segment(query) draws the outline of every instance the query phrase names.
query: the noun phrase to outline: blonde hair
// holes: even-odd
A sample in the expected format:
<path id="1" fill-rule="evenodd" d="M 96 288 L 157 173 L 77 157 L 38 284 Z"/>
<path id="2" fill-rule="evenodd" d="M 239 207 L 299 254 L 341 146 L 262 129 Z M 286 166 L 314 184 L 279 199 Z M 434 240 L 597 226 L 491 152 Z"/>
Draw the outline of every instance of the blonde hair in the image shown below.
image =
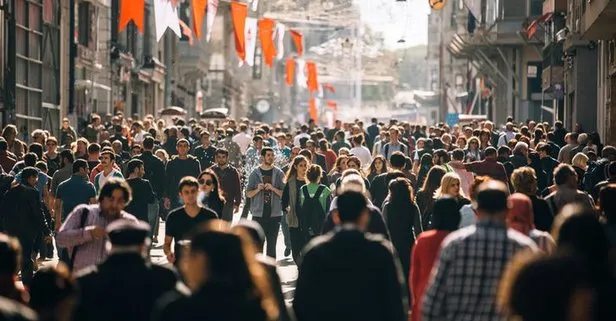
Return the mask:
<path id="1" fill-rule="evenodd" d="M 536 173 L 534 169 L 530 167 L 522 167 L 513 171 L 511 178 L 511 182 L 516 192 L 521 193 L 528 195 L 532 195 L 536 194 L 538 188 L 537 184 L 537 180 Z"/>
<path id="2" fill-rule="evenodd" d="M 586 168 L 589 158 L 583 153 L 577 153 L 572 159 L 572 165 L 581 168 Z"/>
<path id="3" fill-rule="evenodd" d="M 446 193 L 453 184 L 456 183 L 460 186 L 458 198 L 466 198 L 466 197 L 461 187 L 461 179 L 459 175 L 453 172 L 445 174 L 441 180 L 440 186 L 435 192 L 434 198 L 437 199 L 441 197 L 446 194 Z"/>

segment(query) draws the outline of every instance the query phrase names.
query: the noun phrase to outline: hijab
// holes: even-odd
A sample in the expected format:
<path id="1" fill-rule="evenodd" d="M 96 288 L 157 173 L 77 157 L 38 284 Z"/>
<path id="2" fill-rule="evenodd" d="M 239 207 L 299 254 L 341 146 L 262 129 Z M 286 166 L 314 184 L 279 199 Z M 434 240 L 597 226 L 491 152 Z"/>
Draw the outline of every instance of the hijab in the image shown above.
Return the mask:
<path id="1" fill-rule="evenodd" d="M 529 235 L 530 231 L 535 228 L 534 223 L 532 202 L 529 197 L 520 193 L 516 193 L 511 195 L 508 199 L 510 204 L 510 209 L 507 215 L 507 222 L 509 227 L 525 235 Z"/>

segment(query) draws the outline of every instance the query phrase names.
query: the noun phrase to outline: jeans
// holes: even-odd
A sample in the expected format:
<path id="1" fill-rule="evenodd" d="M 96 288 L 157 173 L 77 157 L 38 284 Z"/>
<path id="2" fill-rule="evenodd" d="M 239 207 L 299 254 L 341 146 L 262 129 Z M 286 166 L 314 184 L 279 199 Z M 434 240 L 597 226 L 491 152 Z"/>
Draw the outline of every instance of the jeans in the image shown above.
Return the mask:
<path id="1" fill-rule="evenodd" d="M 264 231 L 266 239 L 266 255 L 276 259 L 276 249 L 278 234 L 279 233 L 281 217 L 277 217 L 263 218 L 253 216 L 253 220 L 260 224 Z"/>
<path id="2" fill-rule="evenodd" d="M 292 246 L 291 238 L 290 236 L 289 227 L 286 218 L 287 213 L 284 213 L 281 222 L 281 229 L 283 234 L 285 247 L 287 248 L 291 248 Z"/>
<path id="3" fill-rule="evenodd" d="M 299 262 L 302 249 L 304 248 L 308 241 L 308 239 L 304 233 L 298 228 L 289 228 L 290 237 L 291 241 L 292 249 L 292 256 L 295 263 L 299 266 Z"/>
<path id="4" fill-rule="evenodd" d="M 21 267 L 21 276 L 22 282 L 25 286 L 29 286 L 32 280 L 33 274 L 34 263 L 32 257 L 32 255 L 35 243 L 35 236 L 20 236 L 18 238 L 22 248 Z"/>
<path id="5" fill-rule="evenodd" d="M 150 226 L 151 229 L 150 238 L 153 238 L 155 234 L 156 230 L 156 224 L 159 218 L 159 201 L 155 199 L 154 203 L 148 204 L 148 222 Z"/>
<path id="6" fill-rule="evenodd" d="M 245 200 L 241 215 L 241 219 L 246 219 L 250 210 L 251 203 L 251 199 L 247 197 Z"/>
<path id="7" fill-rule="evenodd" d="M 222 211 L 222 215 L 221 219 L 228 222 L 232 222 L 233 218 L 233 203 L 228 202 L 230 203 L 225 203 L 225 204 Z"/>

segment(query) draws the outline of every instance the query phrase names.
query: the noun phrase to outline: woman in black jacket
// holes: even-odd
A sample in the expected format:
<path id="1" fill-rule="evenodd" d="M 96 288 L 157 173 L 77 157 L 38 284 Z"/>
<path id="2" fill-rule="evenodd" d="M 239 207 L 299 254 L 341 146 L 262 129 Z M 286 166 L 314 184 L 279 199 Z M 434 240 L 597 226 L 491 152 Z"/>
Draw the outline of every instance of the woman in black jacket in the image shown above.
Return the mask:
<path id="1" fill-rule="evenodd" d="M 211 209 L 217 214 L 219 218 L 222 218 L 222 214 L 224 205 L 226 201 L 223 197 L 218 178 L 214 171 L 210 169 L 206 169 L 199 174 L 198 180 L 200 187 L 200 191 L 201 193 L 199 199 L 202 205 Z"/>
<path id="2" fill-rule="evenodd" d="M 425 231 L 429 228 L 429 224 L 435 200 L 435 194 L 437 190 L 440 187 L 442 178 L 445 176 L 446 172 L 444 168 L 440 166 L 434 166 L 429 171 L 421 189 L 417 192 L 415 200 L 422 216 L 422 223 Z"/>

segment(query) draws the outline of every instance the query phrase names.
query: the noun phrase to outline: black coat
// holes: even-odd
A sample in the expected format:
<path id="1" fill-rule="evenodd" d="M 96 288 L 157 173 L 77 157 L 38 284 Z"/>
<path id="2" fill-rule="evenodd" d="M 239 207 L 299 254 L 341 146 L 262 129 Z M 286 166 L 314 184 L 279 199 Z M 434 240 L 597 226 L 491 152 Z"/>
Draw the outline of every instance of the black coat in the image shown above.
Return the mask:
<path id="1" fill-rule="evenodd" d="M 3 195 L 0 210 L 0 231 L 3 231 L 10 235 L 21 237 L 33 237 L 41 234 L 45 235 L 49 235 L 51 231 L 46 219 L 43 209 L 43 205 L 38 191 L 34 188 L 19 185 L 10 189 Z"/>
<path id="2" fill-rule="evenodd" d="M 145 174 L 143 178 L 151 182 L 152 187 L 158 198 L 164 197 L 165 187 L 165 166 L 163 162 L 156 156 L 150 151 L 145 151 L 140 155 L 136 157 L 144 163 Z"/>
<path id="3" fill-rule="evenodd" d="M 373 205 L 369 205 L 370 215 L 369 226 L 368 224 L 367 232 L 380 235 L 389 241 L 390 237 L 389 231 L 386 226 L 380 209 Z M 332 212 L 331 210 L 326 218 L 323 227 L 322 234 L 328 233 L 332 231 L 337 227 L 333 220 L 332 216 Z"/>
<path id="4" fill-rule="evenodd" d="M 110 320 L 119 321 L 149 321 L 156 301 L 164 294 L 175 289 L 176 285 L 179 280 L 177 275 L 172 269 L 147 263 L 145 259 L 137 254 L 127 253 L 125 254 L 112 254 L 102 263 L 95 267 L 86 270 L 77 277 L 79 288 L 79 297 L 75 311 L 74 320 L 85 321 L 106 321 Z"/>
<path id="5" fill-rule="evenodd" d="M 404 288 L 404 278 L 399 265 L 392 251 L 392 245 L 382 237 L 363 233 L 356 229 L 345 227 L 314 239 L 308 244 L 299 272 L 293 305 L 294 310 L 298 321 L 355 321 L 359 320 L 382 321 L 407 321 L 407 301 Z"/>

